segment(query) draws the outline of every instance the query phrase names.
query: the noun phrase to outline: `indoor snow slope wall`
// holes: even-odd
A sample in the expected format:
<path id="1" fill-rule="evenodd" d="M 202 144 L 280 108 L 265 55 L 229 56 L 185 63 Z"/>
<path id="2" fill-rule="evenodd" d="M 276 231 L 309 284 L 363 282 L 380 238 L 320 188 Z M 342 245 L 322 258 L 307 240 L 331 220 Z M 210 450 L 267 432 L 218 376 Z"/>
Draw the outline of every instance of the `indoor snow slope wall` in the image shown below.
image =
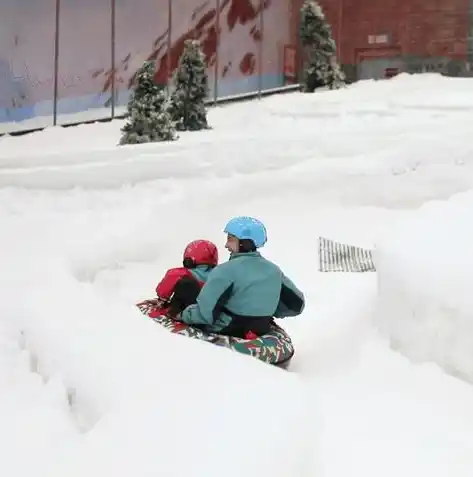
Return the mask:
<path id="1" fill-rule="evenodd" d="M 379 328 L 389 337 L 392 347 L 399 350 L 415 362 L 434 361 L 448 373 L 473 382 L 473 191 L 456 195 L 447 201 L 428 203 L 399 221 L 379 241 L 376 251 L 376 262 L 378 273 L 378 297 L 376 317 Z"/>

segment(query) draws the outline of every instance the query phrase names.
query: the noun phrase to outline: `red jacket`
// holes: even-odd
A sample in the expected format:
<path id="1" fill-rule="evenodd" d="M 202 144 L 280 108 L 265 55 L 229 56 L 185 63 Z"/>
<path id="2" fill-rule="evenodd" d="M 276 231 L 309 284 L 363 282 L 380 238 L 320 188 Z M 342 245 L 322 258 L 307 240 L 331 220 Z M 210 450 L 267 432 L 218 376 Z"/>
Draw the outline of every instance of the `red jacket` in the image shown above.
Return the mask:
<path id="1" fill-rule="evenodd" d="M 161 281 L 158 284 L 156 288 L 156 292 L 159 299 L 165 302 L 169 301 L 174 291 L 175 286 L 179 280 L 185 277 L 194 278 L 202 288 L 205 282 L 197 280 L 190 270 L 184 267 L 179 267 L 177 268 L 169 269 L 165 274 Z M 166 314 L 169 306 L 165 306 L 157 307 L 148 314 L 152 318 L 158 317 Z"/>

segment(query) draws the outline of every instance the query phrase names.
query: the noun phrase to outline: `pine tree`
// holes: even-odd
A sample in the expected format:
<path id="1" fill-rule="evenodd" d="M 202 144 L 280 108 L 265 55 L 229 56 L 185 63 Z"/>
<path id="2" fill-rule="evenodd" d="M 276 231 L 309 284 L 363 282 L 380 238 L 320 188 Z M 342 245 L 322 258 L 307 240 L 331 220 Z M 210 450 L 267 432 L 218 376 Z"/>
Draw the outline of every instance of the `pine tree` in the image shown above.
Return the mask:
<path id="1" fill-rule="evenodd" d="M 167 141 L 171 141 L 176 139 L 176 131 L 171 118 L 165 107 L 166 96 L 164 87 L 155 83 L 154 79 L 155 75 L 155 63 L 152 61 L 146 61 L 137 73 L 134 87 L 127 106 L 126 123 L 121 130 L 122 136 L 119 143 L 120 145 Z"/>
<path id="2" fill-rule="evenodd" d="M 173 90 L 170 97 L 170 102 L 169 111 L 177 129 L 182 131 L 187 130 L 195 131 L 209 128 L 207 121 L 207 113 L 205 105 L 205 101 L 208 91 L 208 78 L 206 66 L 205 56 L 201 48 L 200 42 L 196 40 L 186 40 L 183 53 L 180 58 L 178 66 L 173 75 Z"/>
<path id="3" fill-rule="evenodd" d="M 322 9 L 318 3 L 312 0 L 305 0 L 300 11 L 301 17 L 299 34 L 306 57 L 304 68 L 304 75 L 303 84 L 305 92 L 313 92 L 317 87 L 324 86 L 328 86 L 332 89 L 338 88 L 344 85 L 345 81 L 345 76 L 336 58 L 336 44 L 332 36 L 331 26 L 327 21 Z"/>

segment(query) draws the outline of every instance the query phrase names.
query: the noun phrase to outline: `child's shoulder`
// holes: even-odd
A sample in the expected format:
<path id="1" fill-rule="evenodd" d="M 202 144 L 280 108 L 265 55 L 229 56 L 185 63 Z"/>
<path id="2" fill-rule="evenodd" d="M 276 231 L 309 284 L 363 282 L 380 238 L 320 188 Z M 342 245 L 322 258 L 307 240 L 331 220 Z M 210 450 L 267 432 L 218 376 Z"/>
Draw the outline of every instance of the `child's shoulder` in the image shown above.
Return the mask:
<path id="1" fill-rule="evenodd" d="M 168 269 L 165 273 L 165 276 L 171 277 L 169 276 L 180 277 L 189 276 L 189 271 L 187 268 L 183 267 L 174 267 L 176 268 L 172 268 Z"/>

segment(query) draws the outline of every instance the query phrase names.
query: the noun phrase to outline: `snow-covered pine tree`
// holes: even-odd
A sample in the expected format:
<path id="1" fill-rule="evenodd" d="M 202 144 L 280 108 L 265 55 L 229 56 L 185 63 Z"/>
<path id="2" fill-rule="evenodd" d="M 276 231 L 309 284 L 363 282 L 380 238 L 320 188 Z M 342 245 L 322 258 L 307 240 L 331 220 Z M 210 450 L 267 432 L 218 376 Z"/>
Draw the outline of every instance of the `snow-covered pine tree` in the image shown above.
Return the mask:
<path id="1" fill-rule="evenodd" d="M 171 118 L 165 107 L 166 97 L 164 87 L 155 83 L 154 79 L 155 75 L 155 63 L 152 61 L 145 61 L 142 67 L 137 73 L 133 90 L 127 106 L 126 123 L 121 130 L 122 136 L 119 143 L 120 145 L 167 141 L 172 141 L 176 139 L 176 131 Z"/>
<path id="2" fill-rule="evenodd" d="M 303 49 L 305 54 L 303 86 L 305 92 L 312 92 L 318 87 L 327 86 L 331 89 L 339 88 L 345 84 L 345 76 L 336 58 L 336 44 L 332 36 L 331 26 L 327 21 L 324 13 L 320 5 L 315 0 L 305 0 L 300 11 L 300 29 L 299 33 Z"/>
<path id="3" fill-rule="evenodd" d="M 189 130 L 193 131 L 205 129 L 209 129 L 207 121 L 207 113 L 205 105 L 205 101 L 208 91 L 208 78 L 205 57 L 199 41 L 191 39 L 186 41 L 183 52 L 179 60 L 179 63 L 174 73 L 171 96 L 168 110 L 178 130 Z"/>

